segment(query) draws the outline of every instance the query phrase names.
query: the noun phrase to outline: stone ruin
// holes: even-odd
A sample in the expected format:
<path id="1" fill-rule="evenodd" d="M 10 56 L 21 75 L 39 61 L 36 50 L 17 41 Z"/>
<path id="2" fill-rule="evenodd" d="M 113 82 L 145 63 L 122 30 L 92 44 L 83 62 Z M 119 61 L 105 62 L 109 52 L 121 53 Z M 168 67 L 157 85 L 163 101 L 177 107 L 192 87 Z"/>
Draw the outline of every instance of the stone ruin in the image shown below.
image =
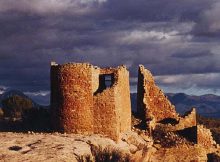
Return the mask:
<path id="1" fill-rule="evenodd" d="M 120 133 L 131 130 L 131 108 L 129 82 L 129 72 L 127 71 L 125 66 L 120 66 L 116 68 L 107 68 L 103 69 L 86 63 L 68 63 L 63 65 L 59 65 L 55 63 L 51 63 L 51 100 L 53 123 L 55 129 L 59 131 L 70 133 L 95 134 L 100 134 L 105 135 L 117 141 L 120 137 Z"/>
<path id="2" fill-rule="evenodd" d="M 69 133 L 90 134 L 102 134 L 116 141 L 120 139 L 122 133 L 131 130 L 131 107 L 129 81 L 129 73 L 124 65 L 116 68 L 106 68 L 102 69 L 87 63 L 70 63 L 59 65 L 52 61 L 51 66 L 51 94 L 52 122 L 55 130 Z M 156 85 L 151 72 L 146 69 L 140 64 L 138 73 L 137 106 L 137 112 L 140 118 L 146 126 L 146 128 L 151 134 L 157 127 L 161 127 L 165 130 L 175 132 L 179 131 L 184 134 L 191 135 L 191 140 L 195 143 L 199 144 L 207 148 L 212 146 L 215 142 L 210 131 L 202 126 L 197 124 L 195 108 L 181 117 L 176 111 L 175 108 L 164 94 L 160 88 Z"/>
<path id="3" fill-rule="evenodd" d="M 137 112 L 139 116 L 146 125 L 147 129 L 151 132 L 158 127 L 162 128 L 167 131 L 178 132 L 185 135 L 193 142 L 201 145 L 208 148 L 216 144 L 212 137 L 210 130 L 201 125 L 197 124 L 196 116 L 196 112 L 195 108 L 181 116 L 175 111 L 175 106 L 171 104 L 167 97 L 164 94 L 160 88 L 156 85 L 152 75 L 149 70 L 145 69 L 143 65 L 140 64 L 138 74 L 138 81 L 137 104 Z"/>

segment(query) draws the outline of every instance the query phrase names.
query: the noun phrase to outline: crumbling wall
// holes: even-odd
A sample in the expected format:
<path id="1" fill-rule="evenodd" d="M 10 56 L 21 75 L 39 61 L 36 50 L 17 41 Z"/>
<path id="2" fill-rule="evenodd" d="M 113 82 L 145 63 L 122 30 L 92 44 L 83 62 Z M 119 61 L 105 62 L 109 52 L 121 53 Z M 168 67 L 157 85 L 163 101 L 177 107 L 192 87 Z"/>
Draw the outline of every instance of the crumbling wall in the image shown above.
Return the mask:
<path id="1" fill-rule="evenodd" d="M 138 86 L 137 103 L 137 107 L 138 113 L 139 115 L 146 124 L 146 126 L 150 133 L 151 134 L 154 129 L 156 129 L 157 126 L 162 129 L 168 131 L 181 131 L 185 129 L 188 129 L 185 131 L 192 129 L 196 131 L 197 130 L 193 128 L 197 125 L 196 120 L 196 110 L 194 109 L 188 112 L 182 117 L 181 118 L 177 112 L 176 112 L 175 108 L 164 94 L 160 88 L 156 85 L 153 77 L 151 73 L 151 72 L 146 69 L 145 69 L 143 65 L 139 65 L 138 78 Z"/>
<path id="2" fill-rule="evenodd" d="M 161 128 L 162 127 L 167 131 L 176 131 L 183 130 L 183 129 L 195 127 L 197 125 L 196 116 L 196 111 L 194 107 L 191 111 L 187 112 L 186 112 L 184 116 L 179 118 L 176 124 L 173 124 L 173 125 L 169 123 L 167 124 L 159 124 Z"/>
<path id="3" fill-rule="evenodd" d="M 97 90 L 94 94 L 93 98 L 94 102 L 94 129 L 95 127 L 94 132 L 97 133 L 106 135 L 116 140 L 119 138 L 119 115 L 118 110 L 115 103 L 115 80 L 114 82 L 112 86 L 108 88 L 103 88 L 104 84 L 105 84 L 104 81 L 101 76 L 105 74 L 111 74 L 113 73 L 115 79 L 115 75 L 114 71 L 100 69 L 100 71 L 97 75 L 99 76 L 99 85 Z"/>
<path id="4" fill-rule="evenodd" d="M 119 139 L 121 133 L 131 129 L 131 108 L 130 101 L 129 78 L 129 74 L 124 65 L 117 68 L 111 68 L 101 69 L 90 64 L 68 63 L 70 64 L 58 65 L 51 65 L 51 101 L 53 116 L 53 122 L 57 129 L 70 133 L 77 133 L 90 134 L 95 133 L 105 135 L 115 140 Z M 105 77 L 107 74 L 111 79 L 112 83 L 109 87 L 105 85 Z"/>
<path id="5" fill-rule="evenodd" d="M 186 112 L 184 116 L 179 119 L 179 123 L 176 125 L 177 129 L 178 130 L 185 129 L 183 128 L 193 127 L 197 125 L 196 116 L 196 109 L 194 108 L 192 108 L 192 110 L 188 112 Z"/>
<path id="6" fill-rule="evenodd" d="M 215 143 L 216 145 L 216 143 L 213 138 L 212 135 L 211 131 L 203 126 L 204 125 L 197 125 L 197 144 L 201 145 L 205 148 L 211 148 Z"/>
<path id="7" fill-rule="evenodd" d="M 174 107 L 163 93 L 161 89 L 157 86 L 156 85 L 152 75 L 147 69 L 145 69 L 143 65 L 139 65 L 138 78 L 138 82 L 137 111 L 141 118 L 145 120 L 151 120 L 154 118 L 156 123 L 164 119 L 169 118 L 178 119 L 178 115 L 175 110 L 175 107 Z"/>
<path id="8" fill-rule="evenodd" d="M 99 75 L 111 75 L 113 83 L 112 86 L 99 92 L 100 87 L 99 89 L 98 87 L 98 92 L 95 92 L 94 97 L 94 116 L 96 117 L 95 122 L 95 131 L 96 133 L 107 134 L 111 136 L 111 137 L 115 139 L 119 139 L 121 131 L 122 132 L 124 132 L 131 129 L 131 110 L 130 99 L 129 78 L 129 74 L 125 67 L 123 66 L 119 66 L 121 67 L 115 68 L 101 69 Z"/>
<path id="9" fill-rule="evenodd" d="M 198 144 L 203 146 L 204 148 L 208 148 L 212 147 L 215 143 L 210 130 L 205 128 L 203 125 L 197 125 L 196 116 L 196 112 L 195 108 L 188 112 L 183 116 L 181 117 L 176 113 L 175 108 L 155 83 L 152 74 L 140 64 L 138 74 L 138 83 L 137 106 L 137 110 L 139 115 L 146 124 L 151 135 L 153 129 L 154 130 L 159 129 L 163 130 L 167 132 L 172 131 L 177 133 L 183 136 L 190 141 Z"/>

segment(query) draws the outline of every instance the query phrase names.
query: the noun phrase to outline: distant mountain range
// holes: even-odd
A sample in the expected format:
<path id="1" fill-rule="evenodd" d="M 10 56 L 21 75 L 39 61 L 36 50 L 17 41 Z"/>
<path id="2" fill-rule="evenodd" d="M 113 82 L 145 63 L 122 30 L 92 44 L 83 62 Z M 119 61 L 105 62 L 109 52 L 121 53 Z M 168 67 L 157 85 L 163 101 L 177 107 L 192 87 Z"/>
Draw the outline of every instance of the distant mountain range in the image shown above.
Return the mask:
<path id="1" fill-rule="evenodd" d="M 207 117 L 220 118 L 220 96 L 215 96 L 217 95 L 210 94 L 199 96 L 188 95 L 183 93 L 175 93 L 177 94 L 171 93 L 166 93 L 167 96 L 173 105 L 174 104 L 176 107 L 176 109 L 178 113 L 183 114 L 187 111 L 191 109 L 193 107 L 195 107 L 198 113 L 203 116 Z M 5 99 L 14 95 L 18 95 L 24 98 L 29 99 L 31 100 L 28 96 L 24 95 L 22 92 L 15 90 L 11 90 L 0 95 L 0 107 L 2 107 L 1 101 L 4 99 Z M 131 97 L 132 111 L 136 111 L 136 103 L 137 101 L 136 96 L 137 94 L 135 93 L 131 93 Z M 50 107 L 48 106 L 42 106 L 38 104 L 32 100 L 34 107 L 37 108 L 41 107 L 48 108 Z"/>
<path id="2" fill-rule="evenodd" d="M 181 93 L 173 94 L 169 93 L 165 95 L 167 95 L 171 102 L 173 104 L 176 106 L 176 110 L 181 114 L 193 107 L 195 107 L 198 113 L 203 116 L 209 117 L 220 118 L 220 96 L 217 96 L 212 94 L 208 94 L 200 96 L 187 95 L 183 93 Z"/>
<path id="3" fill-rule="evenodd" d="M 193 107 L 195 107 L 198 113 L 199 114 L 206 117 L 220 118 L 220 96 L 212 95 L 214 94 L 210 94 L 199 96 L 195 96 L 189 95 L 182 93 L 173 94 L 175 93 L 166 93 L 167 96 L 173 105 L 175 105 L 177 113 L 183 114 L 187 111 L 191 109 Z M 132 93 L 131 96 L 132 106 L 132 110 L 135 111 L 136 111 L 136 93 Z"/>

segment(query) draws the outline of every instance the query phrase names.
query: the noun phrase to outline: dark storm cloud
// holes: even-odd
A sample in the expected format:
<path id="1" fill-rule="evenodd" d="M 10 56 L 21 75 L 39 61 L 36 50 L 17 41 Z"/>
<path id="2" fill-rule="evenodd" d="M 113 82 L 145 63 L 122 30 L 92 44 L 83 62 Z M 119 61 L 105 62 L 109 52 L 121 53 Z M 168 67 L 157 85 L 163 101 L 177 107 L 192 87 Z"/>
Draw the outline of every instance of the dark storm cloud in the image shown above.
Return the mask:
<path id="1" fill-rule="evenodd" d="M 214 55 L 213 53 L 210 53 L 210 51 L 201 51 L 203 52 L 195 51 L 190 51 L 190 49 L 187 53 L 186 51 L 172 54 L 171 57 L 183 59 L 187 59 L 188 57 L 188 59 L 197 58 L 204 57 L 202 58 L 207 57 L 208 57 L 208 58 Z"/>
<path id="2" fill-rule="evenodd" d="M 129 68 L 131 77 L 135 78 L 137 75 L 137 68 L 138 64 L 143 64 L 148 68 L 156 75 L 172 76 L 177 74 L 182 75 L 194 75 L 207 73 L 220 72 L 220 65 L 219 67 L 220 55 L 218 46 L 219 40 L 216 36 L 219 32 L 219 22 L 218 9 L 219 3 L 214 0 L 186 0 L 182 1 L 172 0 L 93 0 L 22 0 L 18 1 L 12 0 L 0 0 L 0 86 L 21 90 L 35 97 L 49 91 L 49 64 L 51 60 L 61 63 L 73 61 L 76 62 L 90 62 L 93 64 L 101 66 L 116 66 L 120 64 L 126 64 Z M 181 86 L 183 82 L 176 82 Z"/>
<path id="3" fill-rule="evenodd" d="M 156 77 L 156 79 L 157 83 L 161 85 L 167 92 L 184 92 L 190 94 L 198 95 L 205 94 L 214 93 L 219 94 L 220 92 L 219 88 L 220 84 L 219 81 L 220 77 L 219 73 L 210 73 L 206 74 L 192 74 L 180 75 L 164 76 L 160 76 Z M 195 92 L 196 90 L 196 94 Z"/>
<path id="4" fill-rule="evenodd" d="M 220 12 L 219 8 L 220 6 L 220 2 L 216 1 L 216 3 L 213 3 L 210 8 L 202 12 L 199 17 L 198 22 L 195 27 L 193 31 L 194 34 L 199 37 L 210 37 L 215 39 L 212 40 L 217 40 L 214 38 L 220 39 L 219 38 L 220 34 L 220 16 L 219 18 Z M 209 41 L 211 40 L 210 38 Z"/>
<path id="5" fill-rule="evenodd" d="M 220 77 L 220 75 L 217 73 L 209 73 L 207 74 L 188 74 L 182 75 L 162 76 L 158 76 L 156 77 L 158 82 L 159 83 L 165 86 L 170 86 L 175 85 L 177 86 L 182 83 L 185 82 L 184 86 L 182 87 L 187 88 L 191 88 L 192 86 L 196 86 L 206 88 L 218 88 L 220 85 L 219 81 Z"/>
<path id="6" fill-rule="evenodd" d="M 189 21 L 195 20 L 198 18 L 198 14 L 203 10 L 209 7 L 214 1 L 200 0 L 201 1 L 195 0 L 186 0 L 182 1 L 170 0 L 139 0 L 135 1 L 131 0 L 109 0 L 102 6 L 104 6 L 102 10 L 104 11 L 104 14 L 109 16 L 113 18 L 114 19 L 118 19 L 122 20 L 127 19 L 132 19 L 148 21 L 169 21 L 174 19 L 178 19 L 182 21 L 184 21 L 191 20 Z"/>

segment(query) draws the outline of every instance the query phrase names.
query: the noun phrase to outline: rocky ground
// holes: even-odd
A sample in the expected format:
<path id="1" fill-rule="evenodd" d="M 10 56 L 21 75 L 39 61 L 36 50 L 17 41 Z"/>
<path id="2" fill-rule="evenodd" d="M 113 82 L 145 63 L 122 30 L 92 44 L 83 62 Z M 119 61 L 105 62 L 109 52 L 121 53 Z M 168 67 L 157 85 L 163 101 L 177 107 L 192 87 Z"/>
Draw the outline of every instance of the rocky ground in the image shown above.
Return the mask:
<path id="1" fill-rule="evenodd" d="M 108 154 L 119 154 L 117 156 L 121 156 L 125 157 L 131 155 L 147 146 L 152 146 L 152 140 L 149 138 L 143 138 L 132 132 L 125 134 L 121 140 L 117 144 L 110 139 L 96 135 L 86 136 L 70 134 L 48 133 L 31 133 L 33 132 L 25 133 L 0 133 L 0 137 L 1 141 L 0 146 L 0 161 L 9 162 L 17 162 L 32 161 L 36 162 L 40 161 L 49 162 L 59 162 L 63 161 L 67 162 L 78 161 L 94 160 L 94 158 L 97 158 L 95 154 L 100 154 L 103 152 L 107 158 Z"/>
<path id="2" fill-rule="evenodd" d="M 107 161 L 118 162 L 116 161 L 125 162 L 131 161 L 136 162 L 191 162 L 220 161 L 220 150 L 217 144 L 211 148 L 207 149 L 188 141 L 184 138 L 173 132 L 165 132 L 161 130 L 154 131 L 151 137 L 148 131 L 147 132 L 144 124 L 138 119 L 132 116 L 132 131 L 123 134 L 121 139 L 117 143 L 111 139 L 98 135 L 92 135 L 88 136 L 72 134 L 50 133 L 46 133 L 46 130 L 42 133 L 30 132 L 22 133 L 20 129 L 14 129 L 14 132 L 3 132 L 4 128 L 0 134 L 0 162 L 72 162 L 76 161 L 83 162 L 105 162 Z M 16 128 L 20 125 L 15 125 Z M 10 124 L 10 128 L 13 128 Z M 20 133 L 14 133 L 16 131 Z"/>
<path id="3" fill-rule="evenodd" d="M 116 143 L 110 139 L 96 135 L 87 136 L 71 134 L 49 133 L 35 133 L 31 132 L 25 133 L 21 133 L 1 132 L 0 137 L 1 141 L 0 146 L 0 162 L 36 162 L 40 161 L 49 162 L 60 162 L 89 161 L 132 161 L 161 162 L 161 161 L 168 162 L 173 162 L 180 161 L 178 162 L 199 161 L 204 162 L 208 160 L 207 155 L 208 153 L 215 152 L 215 156 L 209 155 L 211 157 L 218 156 L 220 150 L 215 149 L 208 151 L 201 147 L 195 145 L 183 144 L 178 144 L 172 147 L 166 148 L 158 143 L 154 143 L 152 139 L 147 136 L 139 135 L 135 132 L 131 132 L 124 134 L 121 140 Z"/>

